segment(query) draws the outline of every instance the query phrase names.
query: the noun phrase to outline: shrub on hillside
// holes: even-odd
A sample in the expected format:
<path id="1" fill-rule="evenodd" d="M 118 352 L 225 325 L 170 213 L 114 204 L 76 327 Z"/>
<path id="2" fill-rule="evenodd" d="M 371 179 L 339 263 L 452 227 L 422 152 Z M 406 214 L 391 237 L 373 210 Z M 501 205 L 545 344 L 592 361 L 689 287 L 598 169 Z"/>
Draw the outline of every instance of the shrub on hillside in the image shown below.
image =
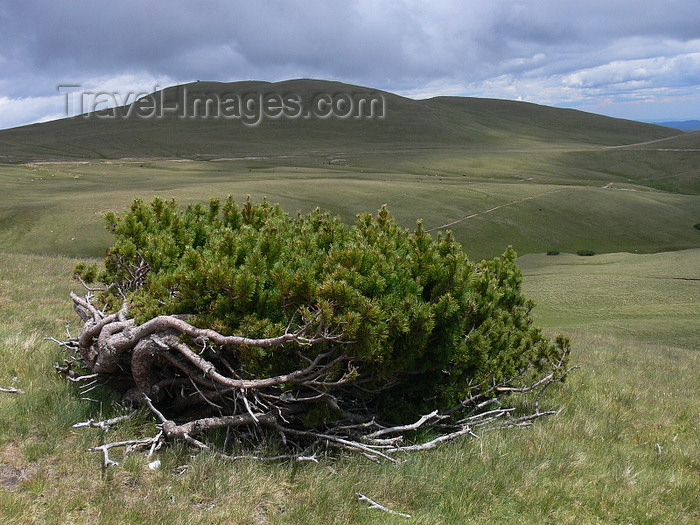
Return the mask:
<path id="1" fill-rule="evenodd" d="M 569 341 L 559 336 L 553 343 L 534 325 L 530 314 L 533 304 L 520 293 L 521 276 L 512 248 L 497 258 L 476 263 L 469 260 L 450 233 L 433 238 L 419 225 L 411 232 L 398 226 L 385 207 L 374 215 L 362 213 L 352 227 L 318 209 L 307 215 L 290 216 L 268 202 L 237 204 L 231 197 L 223 203 L 213 199 L 207 208 L 197 203 L 182 211 L 174 201 L 135 202 L 123 215 L 106 214 L 107 224 L 116 239 L 104 258 L 104 269 L 79 264 L 75 274 L 86 283 L 98 281 L 106 285 L 94 299 L 72 296 L 77 310 L 85 322 L 83 333 L 69 343 L 79 351 L 85 368 L 120 390 L 127 399 L 145 402 L 162 418 L 165 438 L 188 438 L 218 427 L 264 427 L 281 434 L 298 454 L 314 444 L 329 443 L 381 456 L 401 448 L 399 437 L 406 431 L 427 425 L 448 436 L 462 435 L 498 417 L 509 424 L 525 424 L 542 413 L 536 403 L 532 412 L 518 417 L 500 401 L 507 394 L 537 392 L 565 376 Z"/>
<path id="2" fill-rule="evenodd" d="M 581 249 L 583 250 L 579 250 L 575 253 L 580 256 L 591 256 L 595 255 L 595 251 L 588 249 Z"/>

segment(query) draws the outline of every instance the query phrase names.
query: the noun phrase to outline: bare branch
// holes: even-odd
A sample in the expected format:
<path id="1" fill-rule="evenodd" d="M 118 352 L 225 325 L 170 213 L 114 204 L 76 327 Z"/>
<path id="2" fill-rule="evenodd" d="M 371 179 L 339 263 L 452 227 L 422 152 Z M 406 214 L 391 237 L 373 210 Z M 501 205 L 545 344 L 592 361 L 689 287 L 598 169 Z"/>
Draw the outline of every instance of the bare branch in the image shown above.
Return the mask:
<path id="1" fill-rule="evenodd" d="M 68 381 L 72 382 L 77 383 L 93 380 L 99 377 L 99 374 L 95 373 L 91 374 L 81 375 L 72 376 L 74 377 L 69 376 L 67 377 Z"/>
<path id="2" fill-rule="evenodd" d="M 473 437 L 478 438 L 479 436 L 473 433 L 470 426 L 465 426 L 459 430 L 445 435 L 440 436 L 428 442 L 414 445 L 397 447 L 394 451 L 407 452 L 422 451 L 431 449 L 442 443 L 458 438 L 465 435 L 470 435 Z"/>
<path id="3" fill-rule="evenodd" d="M 5 387 L 0 387 L 0 392 L 4 393 L 17 394 L 24 394 L 24 391 L 18 388 L 14 387 L 4 388 Z"/>
<path id="4" fill-rule="evenodd" d="M 397 434 L 413 430 L 420 428 L 423 424 L 432 419 L 443 419 L 447 416 L 440 416 L 438 411 L 436 410 L 429 414 L 422 416 L 419 420 L 412 424 L 387 428 L 374 432 L 365 436 L 368 439 L 372 439 L 389 434 Z"/>
<path id="5" fill-rule="evenodd" d="M 161 423 L 165 423 L 168 421 L 162 413 L 155 408 L 150 399 L 146 394 L 143 394 L 143 399 L 149 408 L 158 418 L 161 422 Z"/>
<path id="6" fill-rule="evenodd" d="M 86 291 L 91 292 L 103 292 L 108 290 L 114 286 L 114 284 L 110 284 L 109 286 L 105 287 L 91 287 L 82 279 L 80 275 L 74 274 L 74 278 L 78 280 L 83 287 L 84 287 Z"/>
<path id="7" fill-rule="evenodd" d="M 184 344 L 171 337 L 164 341 L 169 347 L 178 351 L 188 360 L 203 372 L 205 377 L 211 378 L 224 385 L 240 389 L 259 389 L 279 385 L 285 383 L 301 383 L 308 380 L 310 381 L 317 374 L 319 365 L 324 359 L 330 356 L 330 353 L 319 354 L 311 363 L 308 367 L 286 374 L 269 378 L 253 380 L 239 380 L 229 378 L 216 371 L 216 367 L 209 361 L 196 354 Z M 268 340 L 280 338 L 272 338 Z"/>
<path id="8" fill-rule="evenodd" d="M 233 456 L 229 456 L 222 454 L 216 454 L 219 456 L 232 461 L 248 460 L 267 461 L 271 462 L 289 460 L 299 462 L 308 462 L 319 463 L 318 459 L 315 455 L 309 456 L 289 454 L 270 456 L 243 455 Z"/>
<path id="9" fill-rule="evenodd" d="M 399 463 L 396 454 L 431 449 L 443 443 L 493 428 L 529 426 L 535 419 L 557 412 L 540 409 L 540 398 L 549 386 L 562 380 L 574 367 L 565 369 L 566 353 L 557 361 L 550 363 L 548 372 L 527 382 L 534 368 L 534 361 L 516 370 L 512 376 L 495 380 L 489 377 L 466 387 L 462 400 L 455 407 L 434 410 L 411 423 L 396 425 L 382 419 L 380 411 L 365 399 L 387 387 L 370 375 L 363 375 L 364 362 L 358 357 L 351 358 L 347 341 L 343 339 L 343 326 L 327 326 L 322 320 L 320 310 L 300 315 L 297 311 L 279 336 L 264 338 L 251 338 L 224 334 L 189 324 L 187 314 L 158 316 L 139 325 L 130 317 L 126 303 L 115 313 L 101 312 L 91 301 L 91 296 L 81 298 L 71 294 L 75 308 L 85 322 L 81 334 L 64 342 L 52 339 L 71 353 L 71 359 L 55 368 L 79 386 L 81 396 L 107 381 L 123 393 L 125 401 L 145 404 L 158 420 L 159 434 L 153 438 L 112 443 L 89 449 L 103 452 L 105 468 L 116 463 L 108 455 L 113 447 L 147 448 L 149 458 L 167 441 L 178 440 L 233 460 L 248 458 L 273 460 L 316 461 L 315 451 L 320 447 L 336 448 L 359 454 L 373 461 Z M 291 345 L 285 350 L 298 366 L 286 373 L 269 377 L 254 377 L 244 366 L 250 348 L 276 348 Z M 290 452 L 268 457 L 253 455 L 227 456 L 225 452 L 229 434 L 235 428 L 255 445 L 267 435 L 278 435 Z M 534 402 L 531 412 L 515 415 L 515 409 L 506 405 L 505 400 L 512 395 L 532 395 Z M 214 450 L 207 442 L 207 432 L 224 427 L 227 433 L 223 451 Z M 406 442 L 410 432 L 430 428 L 438 436 L 424 443 Z M 74 426 L 107 429 L 130 415 L 103 421 L 87 420 Z M 322 418 L 318 425 L 309 427 L 306 415 L 317 413 Z M 134 278 L 140 278 L 142 269 L 132 268 Z"/>
<path id="10" fill-rule="evenodd" d="M 100 421 L 95 421 L 92 419 L 72 425 L 73 428 L 89 427 L 90 428 L 99 428 L 106 432 L 110 429 L 111 426 L 116 424 L 122 421 L 129 419 L 135 415 L 136 411 L 129 414 L 120 416 L 106 420 Z"/>
<path id="11" fill-rule="evenodd" d="M 358 497 L 359 501 L 364 501 L 369 503 L 368 509 L 378 509 L 388 513 L 400 516 L 405 518 L 409 518 L 413 517 L 409 514 L 396 511 L 390 509 L 385 506 L 378 503 L 358 491 L 356 494 Z"/>
<path id="12" fill-rule="evenodd" d="M 109 443 L 87 449 L 90 452 L 95 452 L 99 451 L 103 452 L 104 462 L 103 464 L 104 468 L 118 465 L 118 462 L 114 461 L 109 458 L 109 450 L 113 448 L 126 447 L 128 451 L 138 449 L 136 448 L 150 447 L 162 438 L 162 433 L 160 433 L 154 437 L 148 438 L 122 441 Z"/>

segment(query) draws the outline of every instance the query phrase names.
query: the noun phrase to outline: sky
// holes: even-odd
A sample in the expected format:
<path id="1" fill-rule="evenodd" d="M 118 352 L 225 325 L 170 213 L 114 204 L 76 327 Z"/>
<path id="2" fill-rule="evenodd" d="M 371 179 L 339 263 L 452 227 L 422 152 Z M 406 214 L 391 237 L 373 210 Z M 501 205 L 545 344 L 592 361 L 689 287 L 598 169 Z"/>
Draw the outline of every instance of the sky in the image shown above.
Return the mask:
<path id="1" fill-rule="evenodd" d="M 341 0 L 288 0 L 112 1 L 0 0 L 0 129 L 66 116 L 66 91 L 102 91 L 117 94 L 124 101 L 130 94 L 148 93 L 166 86 L 198 80 L 236 81 L 249 79 L 275 81 L 297 78 L 314 78 L 344 81 L 415 98 L 450 95 L 511 99 L 584 110 L 617 117 L 648 121 L 700 119 L 700 0 L 460 0 Z"/>

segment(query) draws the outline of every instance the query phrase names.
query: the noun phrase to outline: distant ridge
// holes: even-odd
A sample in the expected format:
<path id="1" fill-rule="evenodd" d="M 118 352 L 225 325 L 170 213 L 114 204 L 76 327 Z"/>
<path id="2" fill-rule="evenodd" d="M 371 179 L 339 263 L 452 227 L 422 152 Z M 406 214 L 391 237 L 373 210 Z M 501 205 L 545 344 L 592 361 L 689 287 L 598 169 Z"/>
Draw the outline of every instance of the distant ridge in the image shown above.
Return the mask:
<path id="1" fill-rule="evenodd" d="M 654 124 L 671 128 L 678 129 L 684 131 L 700 131 L 700 120 L 687 120 L 685 121 L 674 121 L 654 122 Z"/>
<path id="2" fill-rule="evenodd" d="M 127 157 L 178 158 L 215 158 L 257 155 L 291 155 L 303 153 L 349 151 L 501 147 L 526 147 L 539 144 L 562 145 L 620 146 L 667 138 L 677 134 L 675 130 L 656 125 L 608 117 L 584 112 L 513 101 L 462 97 L 439 97 L 423 100 L 414 100 L 370 88 L 322 80 L 299 79 L 275 83 L 250 81 L 228 83 L 214 82 L 197 82 L 165 88 L 139 101 L 120 108 L 89 113 L 89 117 L 79 116 L 0 131 L 0 162 L 24 162 L 32 160 L 121 158 Z M 200 115 L 205 111 L 208 97 L 213 101 L 238 97 L 244 102 L 257 93 L 296 97 L 289 103 L 290 112 L 250 125 L 241 118 L 186 118 L 173 111 L 164 111 L 178 101 L 192 111 L 197 95 L 205 98 L 199 106 Z M 374 97 L 383 103 L 381 117 L 363 118 L 296 114 L 294 100 L 307 112 L 310 103 L 326 95 L 333 103 L 364 95 Z M 161 118 L 137 118 L 143 109 L 161 111 Z"/>

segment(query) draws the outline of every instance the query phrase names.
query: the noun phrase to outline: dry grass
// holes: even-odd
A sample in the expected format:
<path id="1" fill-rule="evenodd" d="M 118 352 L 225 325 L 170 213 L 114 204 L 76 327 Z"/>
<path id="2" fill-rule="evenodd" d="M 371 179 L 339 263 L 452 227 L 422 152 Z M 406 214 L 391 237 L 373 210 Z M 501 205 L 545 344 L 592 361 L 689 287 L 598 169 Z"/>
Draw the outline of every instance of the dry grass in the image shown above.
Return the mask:
<path id="1" fill-rule="evenodd" d="M 656 341 L 641 341 L 613 330 L 590 333 L 575 319 L 586 306 L 600 290 L 586 286 L 558 298 L 549 291 L 556 289 L 557 276 L 570 280 L 575 272 L 586 283 L 586 266 L 560 268 L 544 265 L 554 257 L 529 266 L 526 284 L 537 299 L 547 297 L 548 307 L 538 315 L 549 330 L 565 320 L 573 330 L 575 362 L 583 367 L 552 394 L 547 403 L 563 407 L 562 413 L 525 431 L 504 430 L 485 434 L 480 440 L 465 440 L 407 458 L 401 466 L 378 465 L 357 457 L 328 458 L 317 465 L 264 464 L 250 460 L 232 463 L 179 446 L 160 452 L 161 469 L 149 470 L 144 455 L 114 453 L 120 465 L 102 473 L 100 456 L 85 451 L 105 438 L 99 429 L 71 429 L 73 422 L 118 413 L 124 409 L 110 404 L 108 393 L 98 394 L 104 405 L 80 401 L 75 391 L 55 376 L 50 364 L 62 354 L 42 335 L 60 335 L 65 319 L 71 316 L 66 297 L 72 260 L 5 255 L 0 258 L 0 298 L 5 306 L 0 311 L 0 385 L 11 383 L 25 389 L 25 395 L 0 395 L 0 522 L 23 524 L 95 523 L 114 524 L 234 524 L 409 523 L 407 519 L 381 512 L 357 501 L 358 491 L 391 508 L 412 514 L 414 523 L 436 524 L 565 523 L 694 524 L 700 519 L 697 495 L 700 491 L 698 430 L 700 391 L 697 386 L 700 352 Z M 144 415 L 110 431 L 107 440 L 152 434 L 153 422 Z M 693 269 L 694 252 L 655 256 L 675 272 Z M 603 282 L 611 306 L 622 301 L 645 281 L 630 281 L 616 289 Z M 624 272 L 635 268 L 634 256 L 627 255 L 610 264 Z M 665 299 L 661 294 L 654 304 L 660 313 Z M 669 303 L 679 290 L 667 289 Z M 571 314 L 568 320 L 560 316 L 565 306 Z M 697 312 L 700 300 L 696 295 L 692 306 Z M 624 326 L 626 315 L 616 321 Z"/>

